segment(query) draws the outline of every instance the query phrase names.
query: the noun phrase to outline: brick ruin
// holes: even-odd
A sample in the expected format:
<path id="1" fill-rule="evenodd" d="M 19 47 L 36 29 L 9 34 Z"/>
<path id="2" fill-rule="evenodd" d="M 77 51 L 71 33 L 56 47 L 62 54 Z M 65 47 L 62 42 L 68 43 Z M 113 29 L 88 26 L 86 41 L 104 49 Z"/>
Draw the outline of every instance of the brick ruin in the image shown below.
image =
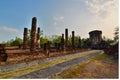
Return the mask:
<path id="1" fill-rule="evenodd" d="M 23 37 L 24 35 L 23 40 L 23 49 L 27 49 L 28 39 L 28 28 L 24 28 L 24 32 Z"/>
<path id="2" fill-rule="evenodd" d="M 35 49 L 40 49 L 41 48 L 40 43 L 40 27 L 38 27 L 38 29 L 36 23 L 37 25 L 37 18 L 35 17 L 32 18 L 31 32 L 30 37 L 31 37 L 30 48 L 30 52 L 34 52 L 37 50 Z M 68 28 L 66 28 L 65 31 L 65 40 L 64 38 L 64 34 L 62 34 L 61 38 L 61 42 L 59 43 L 55 43 L 55 47 L 57 51 L 61 50 L 65 50 L 70 49 L 68 47 L 70 47 L 70 45 L 68 46 Z M 27 47 L 28 43 L 28 29 L 26 28 L 24 28 L 24 32 L 23 36 L 24 34 L 23 41 L 23 49 L 27 49 L 28 45 Z M 71 43 L 71 49 L 72 47 L 74 50 L 75 46 L 75 31 L 72 31 L 72 36 L 71 41 L 72 45 Z M 43 50 L 46 51 L 47 42 L 46 44 L 45 42 Z M 80 43 L 76 46 L 79 46 L 78 49 L 80 46 L 78 45 L 82 42 L 79 41 L 81 41 L 79 38 L 78 43 Z M 36 28 L 37 28 L 37 32 L 36 33 Z"/>
<path id="3" fill-rule="evenodd" d="M 64 34 L 62 34 L 61 43 L 61 49 L 64 50 Z"/>
<path id="4" fill-rule="evenodd" d="M 65 47 L 67 50 L 68 46 L 68 29 L 66 27 L 65 32 Z"/>
<path id="5" fill-rule="evenodd" d="M 75 40 L 74 42 L 75 37 L 74 33 L 76 32 L 72 31 L 72 47 L 74 50 L 75 46 Z"/>
<path id="6" fill-rule="evenodd" d="M 96 30 L 89 32 L 89 34 L 91 42 L 91 47 L 94 48 L 99 48 L 99 45 L 102 41 L 102 31 Z"/>
<path id="7" fill-rule="evenodd" d="M 7 61 L 7 57 L 8 57 L 5 49 L 6 45 L 4 44 L 0 44 L 0 61 L 2 62 L 6 62 Z"/>
<path id="8" fill-rule="evenodd" d="M 38 27 L 37 32 L 37 48 L 40 48 L 40 27 Z"/>
<path id="9" fill-rule="evenodd" d="M 96 45 L 100 43 L 101 43 L 102 39 L 102 31 L 96 30 L 94 31 L 89 32 L 90 37 L 92 45 Z"/>
<path id="10" fill-rule="evenodd" d="M 96 30 L 89 32 L 89 34 L 91 42 L 91 48 L 94 49 L 104 49 L 108 47 L 108 45 L 102 38 L 102 31 Z"/>
<path id="11" fill-rule="evenodd" d="M 36 28 L 37 18 L 35 17 L 33 17 L 32 20 L 31 33 L 31 41 L 30 50 L 31 52 L 35 52 L 36 50 Z"/>
<path id="12" fill-rule="evenodd" d="M 79 37 L 78 42 L 78 48 L 81 48 L 81 37 Z"/>
<path id="13" fill-rule="evenodd" d="M 48 40 L 47 43 L 44 43 L 44 52 L 49 58 L 50 48 L 50 42 Z"/>

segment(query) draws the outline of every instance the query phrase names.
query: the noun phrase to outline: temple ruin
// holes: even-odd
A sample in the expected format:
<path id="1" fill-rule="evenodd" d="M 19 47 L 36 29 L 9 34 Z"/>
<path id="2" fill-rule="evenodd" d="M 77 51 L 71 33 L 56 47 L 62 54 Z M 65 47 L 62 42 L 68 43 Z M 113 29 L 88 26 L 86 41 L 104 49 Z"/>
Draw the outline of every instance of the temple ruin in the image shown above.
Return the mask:
<path id="1" fill-rule="evenodd" d="M 89 32 L 89 34 L 91 42 L 91 47 L 94 49 L 98 49 L 103 47 L 103 45 L 101 43 L 103 42 L 102 37 L 102 31 L 98 30 L 94 30 L 94 31 Z"/>
<path id="2" fill-rule="evenodd" d="M 6 47 L 6 44 L 0 44 L 0 62 L 6 62 L 8 57 L 8 55 L 7 55 L 5 47 Z"/>
<path id="3" fill-rule="evenodd" d="M 78 42 L 78 48 L 82 47 L 81 46 L 81 37 L 79 37 Z"/>
<path id="4" fill-rule="evenodd" d="M 64 34 L 62 34 L 61 43 L 61 47 L 63 51 L 64 48 Z"/>
<path id="5" fill-rule="evenodd" d="M 37 21 L 37 18 L 35 17 L 33 17 L 32 20 L 31 33 L 31 40 L 30 51 L 32 52 L 36 51 L 36 27 L 37 23 L 36 25 Z"/>
<path id="6" fill-rule="evenodd" d="M 89 32 L 90 37 L 92 44 L 92 45 L 96 45 L 100 43 L 101 43 L 102 39 L 102 31 L 97 30 Z"/>
<path id="7" fill-rule="evenodd" d="M 74 42 L 75 37 L 74 39 L 75 36 L 74 33 L 76 32 L 72 31 L 72 47 L 74 50 L 75 44 L 74 45 L 75 40 Z"/>
<path id="8" fill-rule="evenodd" d="M 28 41 L 28 28 L 24 28 L 23 41 L 23 49 L 27 49 Z"/>
<path id="9" fill-rule="evenodd" d="M 37 32 L 37 48 L 40 48 L 40 27 L 38 27 Z"/>
<path id="10" fill-rule="evenodd" d="M 65 47 L 67 50 L 68 46 L 68 29 L 66 27 L 65 32 Z"/>

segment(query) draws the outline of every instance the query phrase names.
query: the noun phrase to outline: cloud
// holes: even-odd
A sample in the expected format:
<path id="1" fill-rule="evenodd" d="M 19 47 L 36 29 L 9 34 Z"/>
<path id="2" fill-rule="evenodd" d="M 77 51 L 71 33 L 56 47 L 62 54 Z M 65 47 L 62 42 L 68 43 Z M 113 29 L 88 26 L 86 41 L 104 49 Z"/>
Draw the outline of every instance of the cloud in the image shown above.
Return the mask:
<path id="1" fill-rule="evenodd" d="M 97 18 L 101 19 L 102 20 L 108 20 L 110 16 L 111 17 L 114 17 L 115 15 L 116 10 L 117 12 L 118 6 L 118 0 L 86 0 L 85 2 L 87 6 L 89 11 Z"/>
<path id="2" fill-rule="evenodd" d="M 54 22 L 55 27 L 57 24 L 57 22 Z"/>
<path id="3" fill-rule="evenodd" d="M 63 20 L 65 18 L 62 16 L 58 18 L 61 20 Z"/>
<path id="4" fill-rule="evenodd" d="M 53 21 L 54 21 L 53 25 L 55 26 L 59 24 L 64 21 L 64 16 L 53 16 Z"/>
<path id="5" fill-rule="evenodd" d="M 0 27 L 0 31 L 1 30 L 11 33 L 18 33 L 19 31 L 17 29 L 5 26 L 4 27 Z"/>
<path id="6" fill-rule="evenodd" d="M 61 21 L 65 18 L 62 16 L 55 16 L 54 15 L 53 20 L 57 21 Z"/>

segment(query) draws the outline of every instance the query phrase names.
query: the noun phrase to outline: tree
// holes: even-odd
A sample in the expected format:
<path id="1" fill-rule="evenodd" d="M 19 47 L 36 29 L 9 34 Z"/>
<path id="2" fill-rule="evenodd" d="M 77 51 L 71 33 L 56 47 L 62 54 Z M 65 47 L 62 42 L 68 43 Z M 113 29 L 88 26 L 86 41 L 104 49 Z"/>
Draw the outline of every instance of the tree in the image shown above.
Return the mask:
<path id="1" fill-rule="evenodd" d="M 49 40 L 52 46 L 54 46 L 58 43 L 61 43 L 61 39 L 62 37 L 58 35 L 53 35 L 49 37 Z"/>
<path id="2" fill-rule="evenodd" d="M 91 45 L 91 40 L 88 38 L 83 38 L 81 41 L 82 48 L 83 47 L 90 47 Z"/>
<path id="3" fill-rule="evenodd" d="M 43 47 L 45 43 L 46 43 L 50 40 L 47 39 L 47 37 L 41 37 L 40 42 L 41 47 Z"/>
<path id="4" fill-rule="evenodd" d="M 107 38 L 104 36 L 103 35 L 103 40 L 109 45 L 111 45 L 114 41 L 114 40 Z"/>
<path id="5" fill-rule="evenodd" d="M 17 37 L 16 38 L 15 40 L 11 40 L 11 41 L 7 43 L 10 43 L 10 46 L 18 46 L 22 44 L 22 39 Z"/>
<path id="6" fill-rule="evenodd" d="M 81 38 L 80 40 L 80 44 L 79 41 L 79 36 L 75 36 L 74 39 L 74 43 L 75 47 L 78 47 L 79 46 L 80 48 L 81 44 Z M 72 36 L 68 37 L 68 45 L 71 46 L 72 46 L 72 37 L 70 37 Z"/>

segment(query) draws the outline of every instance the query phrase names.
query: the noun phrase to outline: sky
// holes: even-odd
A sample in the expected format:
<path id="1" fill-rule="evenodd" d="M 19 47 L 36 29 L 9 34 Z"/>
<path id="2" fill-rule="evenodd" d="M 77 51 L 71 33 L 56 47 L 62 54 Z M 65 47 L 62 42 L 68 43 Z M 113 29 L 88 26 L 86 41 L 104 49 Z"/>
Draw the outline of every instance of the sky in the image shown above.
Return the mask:
<path id="1" fill-rule="evenodd" d="M 43 36 L 60 35 L 63 33 L 65 33 L 65 28 L 68 28 L 69 36 L 70 36 L 72 31 L 75 31 L 75 35 L 77 36 L 81 36 L 81 38 L 88 38 L 89 36 L 88 32 L 95 30 L 101 30 L 102 32 L 102 36 L 113 39 L 114 35 L 114 31 L 117 26 L 119 25 L 118 20 L 118 0 L 0 0 L 0 42 L 11 40 L 11 39 L 15 39 L 15 37 L 18 37 L 23 38 L 23 35 L 24 27 L 26 27 L 29 29 L 31 29 L 31 25 L 32 19 L 33 17 L 37 17 L 37 27 L 40 27 L 43 32 Z"/>

